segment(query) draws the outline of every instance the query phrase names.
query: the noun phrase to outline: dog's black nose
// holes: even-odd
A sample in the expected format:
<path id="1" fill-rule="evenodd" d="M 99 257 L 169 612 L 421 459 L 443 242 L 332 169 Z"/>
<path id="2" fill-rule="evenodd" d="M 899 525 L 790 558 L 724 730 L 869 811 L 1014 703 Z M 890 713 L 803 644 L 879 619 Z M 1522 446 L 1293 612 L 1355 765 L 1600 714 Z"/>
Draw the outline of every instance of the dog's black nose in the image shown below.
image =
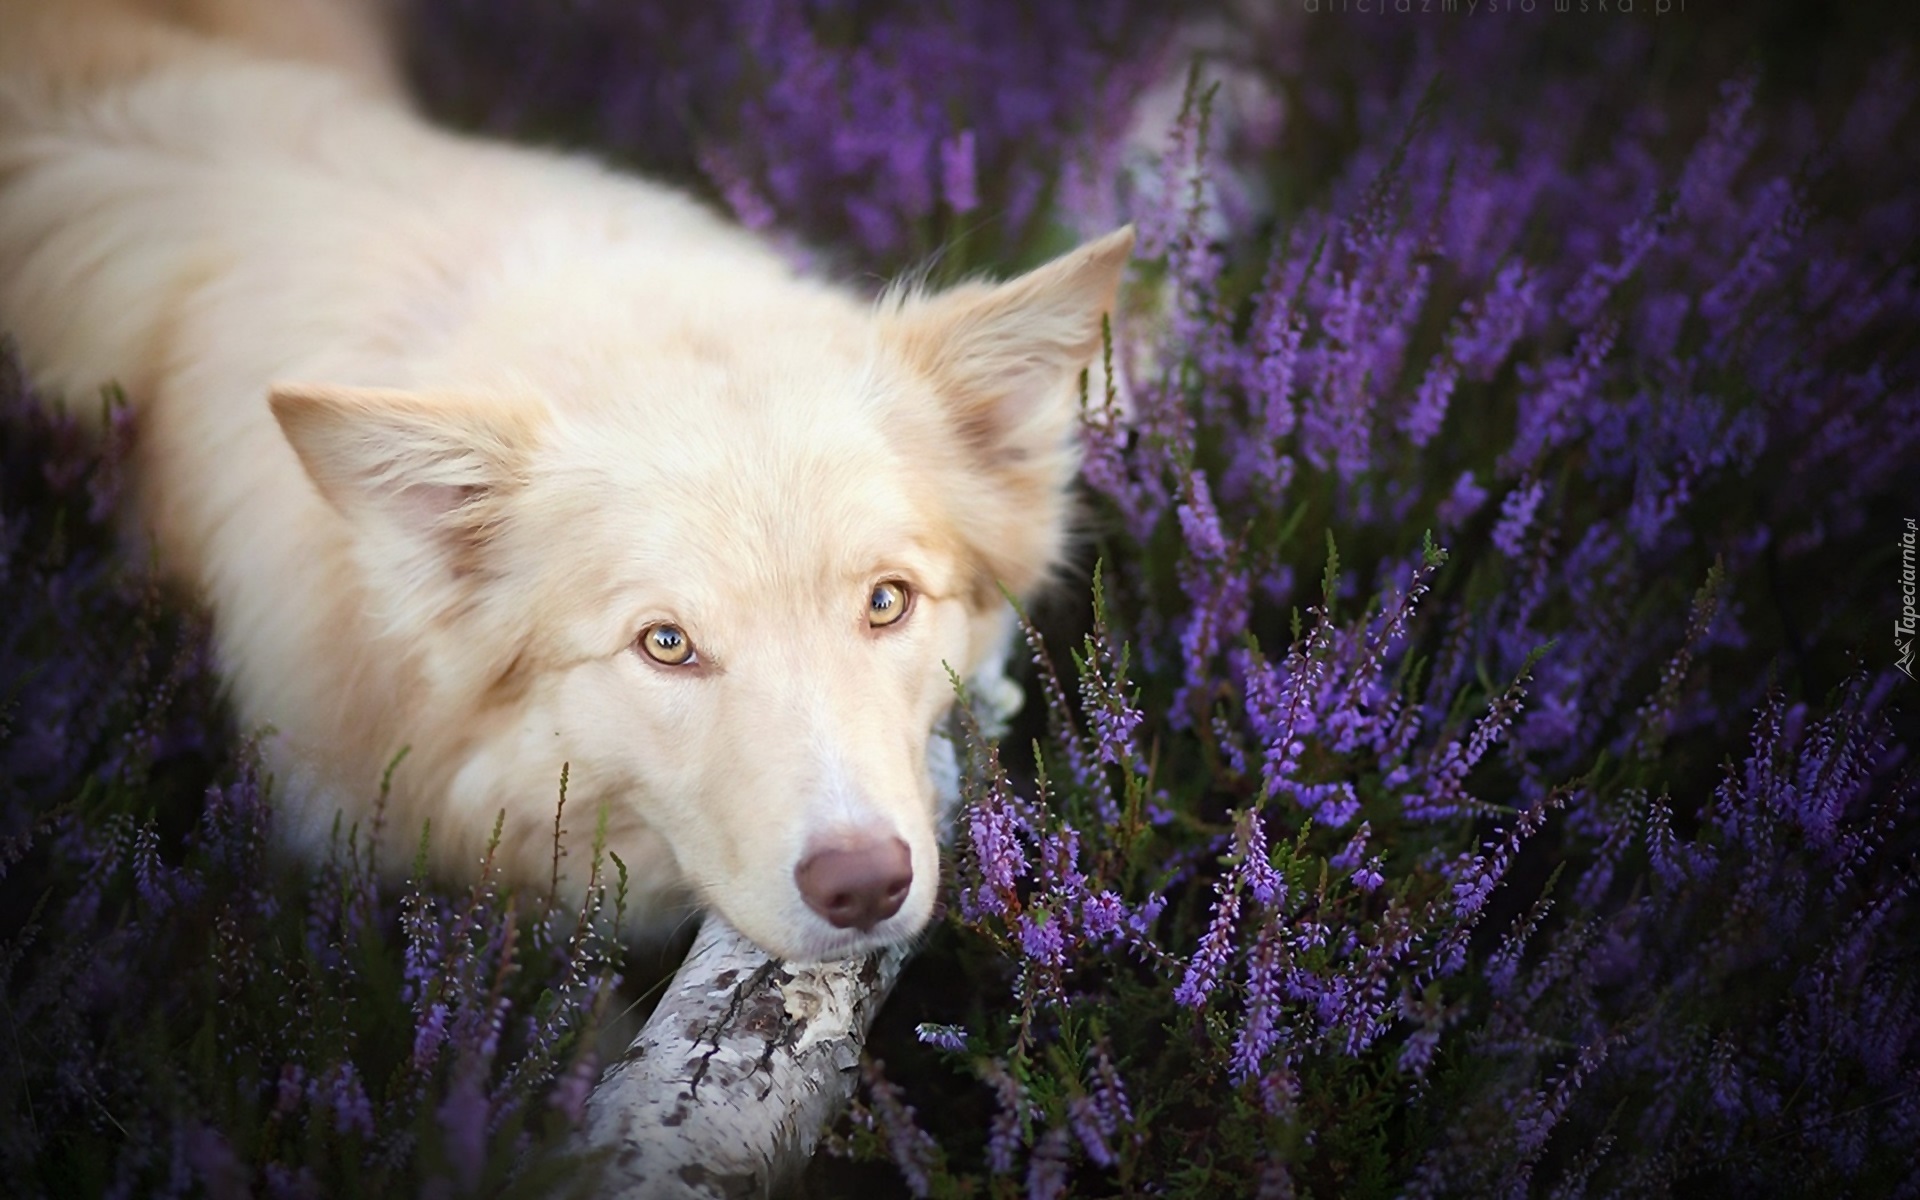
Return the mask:
<path id="1" fill-rule="evenodd" d="M 869 930 L 898 911 L 910 891 L 913 877 L 909 847 L 901 838 L 868 839 L 811 851 L 795 869 L 795 880 L 806 904 L 836 927 Z"/>

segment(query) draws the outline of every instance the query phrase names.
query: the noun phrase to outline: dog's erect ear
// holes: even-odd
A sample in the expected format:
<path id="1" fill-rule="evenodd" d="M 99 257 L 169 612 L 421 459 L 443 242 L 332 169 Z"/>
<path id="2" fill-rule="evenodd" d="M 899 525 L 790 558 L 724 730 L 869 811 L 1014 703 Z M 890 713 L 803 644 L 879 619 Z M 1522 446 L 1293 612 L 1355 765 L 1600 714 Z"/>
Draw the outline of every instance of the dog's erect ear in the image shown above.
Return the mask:
<path id="1" fill-rule="evenodd" d="M 951 407 L 959 429 L 973 447 L 990 461 L 1016 460 L 1053 449 L 1050 442 L 1074 411 L 1077 378 L 1102 348 L 1102 318 L 1111 311 L 1135 239 L 1131 225 L 1081 247 L 1025 275 L 1000 285 L 966 284 L 939 295 L 908 300 L 899 313 L 898 343 L 911 361 L 932 377 Z"/>
<path id="2" fill-rule="evenodd" d="M 1000 548 L 990 565 L 1007 584 L 1022 592 L 1052 568 L 1064 535 L 1066 490 L 1077 464 L 1078 378 L 1102 351 L 1103 318 L 1112 311 L 1135 237 L 1131 225 L 1082 246 L 1025 275 L 998 285 L 969 283 L 937 295 L 908 297 L 889 318 L 889 336 L 906 359 L 930 378 L 948 408 L 953 427 L 998 495 L 981 499 L 1007 505 L 1015 517 L 1014 526 L 984 532 Z"/>
<path id="3" fill-rule="evenodd" d="M 380 579 L 388 606 L 422 615 L 446 606 L 451 585 L 481 569 L 486 544 L 506 516 L 506 504 L 524 483 L 547 416 L 537 403 L 384 389 L 289 383 L 272 388 L 272 411 L 313 482 L 330 504 L 356 526 L 359 557 Z"/>

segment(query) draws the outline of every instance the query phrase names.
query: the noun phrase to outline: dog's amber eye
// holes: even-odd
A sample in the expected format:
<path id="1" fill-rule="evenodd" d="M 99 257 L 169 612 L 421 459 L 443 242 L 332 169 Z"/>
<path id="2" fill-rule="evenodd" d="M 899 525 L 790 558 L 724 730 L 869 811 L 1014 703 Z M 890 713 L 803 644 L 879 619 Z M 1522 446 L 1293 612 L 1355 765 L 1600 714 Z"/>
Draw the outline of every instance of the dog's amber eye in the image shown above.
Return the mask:
<path id="1" fill-rule="evenodd" d="M 884 581 L 875 585 L 870 595 L 868 619 L 870 626 L 878 628 L 893 625 L 903 618 L 908 608 L 909 594 L 904 584 L 897 581 Z"/>
<path id="2" fill-rule="evenodd" d="M 639 646 L 649 658 L 664 665 L 673 666 L 686 665 L 694 660 L 694 650 L 691 642 L 679 627 L 669 624 L 659 624 L 649 628 L 640 635 Z"/>

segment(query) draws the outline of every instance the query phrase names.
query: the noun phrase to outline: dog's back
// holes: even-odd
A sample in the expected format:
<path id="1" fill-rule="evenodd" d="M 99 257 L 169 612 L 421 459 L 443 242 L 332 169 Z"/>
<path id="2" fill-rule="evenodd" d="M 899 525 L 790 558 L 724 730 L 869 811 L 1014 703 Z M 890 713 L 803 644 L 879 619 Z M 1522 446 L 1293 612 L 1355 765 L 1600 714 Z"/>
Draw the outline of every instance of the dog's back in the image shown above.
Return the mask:
<path id="1" fill-rule="evenodd" d="M 402 90 L 391 31 L 394 16 L 385 0 L 0 0 L 0 73 L 15 81 L 31 76 L 62 90 L 88 92 L 112 87 L 167 61 L 219 54 L 222 42 L 258 57 L 325 64 L 397 96 Z"/>
<path id="2" fill-rule="evenodd" d="M 398 105 L 402 96 L 382 0 L 0 0 L 0 184 L 8 193 L 0 226 L 0 325 L 20 339 L 35 377 L 81 406 L 101 383 L 118 382 L 139 403 L 157 382 L 166 324 L 184 289 L 204 280 L 216 246 L 244 214 L 208 193 L 223 160 L 247 160 L 244 173 L 227 171 L 227 188 L 261 180 L 275 158 L 291 161 L 304 127 L 368 100 Z"/>

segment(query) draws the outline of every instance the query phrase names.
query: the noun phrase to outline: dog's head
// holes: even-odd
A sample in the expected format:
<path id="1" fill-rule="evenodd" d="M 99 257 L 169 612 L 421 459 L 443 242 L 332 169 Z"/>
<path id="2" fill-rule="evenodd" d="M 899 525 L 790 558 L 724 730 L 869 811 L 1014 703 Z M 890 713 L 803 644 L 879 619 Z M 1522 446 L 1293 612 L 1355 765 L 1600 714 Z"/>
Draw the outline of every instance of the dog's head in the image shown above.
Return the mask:
<path id="1" fill-rule="evenodd" d="M 317 487 L 345 517 L 372 606 L 416 649 L 430 694 L 451 711 L 421 714 L 408 739 L 461 738 L 477 822 L 502 805 L 546 812 L 560 762 L 570 763 L 573 794 L 600 798 L 666 841 L 691 889 L 769 951 L 797 959 L 830 958 L 912 935 L 929 920 L 939 880 L 935 801 L 925 756 L 930 733 L 953 699 L 949 671 L 966 677 L 1005 635 L 1004 588 L 1029 593 L 1059 564 L 1066 536 L 1081 373 L 1095 356 L 1133 236 L 1124 229 L 1004 285 L 970 284 L 942 293 L 898 292 L 873 310 L 816 294 L 825 318 L 771 313 L 727 332 L 708 325 L 642 362 L 606 343 L 563 349 L 485 390 L 463 385 L 425 392 L 288 386 L 275 390 L 273 410 Z"/>

